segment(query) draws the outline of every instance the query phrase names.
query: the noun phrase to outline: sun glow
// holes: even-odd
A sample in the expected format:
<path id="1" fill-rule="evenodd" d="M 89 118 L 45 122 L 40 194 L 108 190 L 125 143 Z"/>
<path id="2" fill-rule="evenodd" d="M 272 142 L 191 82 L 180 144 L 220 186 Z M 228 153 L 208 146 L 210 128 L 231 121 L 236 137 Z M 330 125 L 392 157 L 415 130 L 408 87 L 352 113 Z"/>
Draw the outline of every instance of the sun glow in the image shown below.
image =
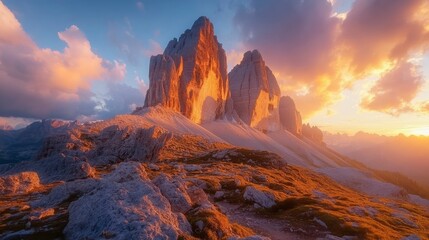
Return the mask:
<path id="1" fill-rule="evenodd" d="M 408 132 L 410 135 L 417 135 L 417 136 L 421 135 L 425 136 L 429 136 L 429 126 L 425 126 L 427 127 L 422 127 L 410 129 Z"/>

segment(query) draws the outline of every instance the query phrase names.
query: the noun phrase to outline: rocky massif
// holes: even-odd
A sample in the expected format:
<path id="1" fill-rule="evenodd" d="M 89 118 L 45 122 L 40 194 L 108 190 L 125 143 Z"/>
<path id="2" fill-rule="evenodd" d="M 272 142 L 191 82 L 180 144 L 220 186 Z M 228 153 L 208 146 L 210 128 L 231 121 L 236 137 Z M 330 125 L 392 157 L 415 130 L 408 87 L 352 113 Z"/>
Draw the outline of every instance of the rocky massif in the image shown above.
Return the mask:
<path id="1" fill-rule="evenodd" d="M 276 78 L 263 59 L 261 54 L 256 50 L 246 52 L 240 64 L 234 67 L 231 72 L 227 75 L 227 62 L 225 52 L 214 34 L 213 24 L 206 17 L 201 17 L 193 24 L 192 28 L 185 31 L 178 40 L 174 39 L 170 41 L 163 54 L 151 57 L 149 71 L 150 82 L 145 101 L 145 107 L 160 105 L 178 111 L 196 123 L 207 122 L 227 116 L 232 116 L 234 111 L 242 121 L 252 127 L 265 131 L 274 131 L 284 128 L 299 136 L 301 125 L 301 119 L 292 99 L 288 98 L 288 103 L 280 107 L 280 99 L 281 93 Z"/>
<path id="2" fill-rule="evenodd" d="M 272 131 L 280 129 L 279 112 L 280 89 L 276 79 L 271 70 L 266 66 L 261 54 L 256 50 L 246 52 L 240 64 L 235 66 L 228 75 L 229 79 L 231 95 L 232 97 L 234 108 L 240 118 L 247 124 L 258 129 Z"/>
<path id="3" fill-rule="evenodd" d="M 179 111 L 194 122 L 199 123 L 213 120 L 221 118 L 232 109 L 229 100 L 230 94 L 228 85 L 226 56 L 224 50 L 214 34 L 214 28 L 211 22 L 205 17 L 201 17 L 193 24 L 192 28 L 185 31 L 178 40 L 174 39 L 170 41 L 163 54 L 152 57 L 150 62 L 149 77 L 150 83 L 145 102 L 145 107 L 160 105 Z"/>

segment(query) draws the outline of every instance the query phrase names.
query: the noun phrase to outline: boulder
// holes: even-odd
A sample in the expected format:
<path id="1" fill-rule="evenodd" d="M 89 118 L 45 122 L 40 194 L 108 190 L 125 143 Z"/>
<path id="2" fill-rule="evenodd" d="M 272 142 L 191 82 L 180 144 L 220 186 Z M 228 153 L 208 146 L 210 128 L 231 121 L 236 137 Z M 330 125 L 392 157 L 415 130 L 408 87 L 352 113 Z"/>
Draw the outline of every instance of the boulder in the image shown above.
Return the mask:
<path id="1" fill-rule="evenodd" d="M 176 239 L 186 231 L 190 227 L 181 214 L 177 214 L 172 211 L 169 201 L 162 195 L 160 191 L 151 181 L 142 165 L 136 162 L 125 162 L 120 164 L 115 170 L 104 178 L 100 180 L 99 185 L 90 194 L 86 194 L 70 204 L 69 209 L 69 221 L 63 232 L 67 239 L 98 239 L 103 238 L 126 239 Z"/>
<path id="2" fill-rule="evenodd" d="M 173 211 L 185 213 L 192 208 L 192 201 L 187 192 L 187 188 L 184 181 L 180 177 L 172 178 L 164 174 L 161 174 L 155 178 L 153 182 L 160 190 L 163 195 L 168 199 L 171 205 Z"/>
<path id="3" fill-rule="evenodd" d="M 0 194 L 21 194 L 30 192 L 34 189 L 40 186 L 40 182 L 38 174 L 34 172 L 21 172 L 19 173 L 0 177 Z"/>
<path id="4" fill-rule="evenodd" d="M 248 186 L 245 190 L 243 197 L 246 200 L 257 204 L 265 208 L 269 208 L 274 206 L 276 204 L 275 202 L 275 198 L 273 194 L 259 190 L 252 186 Z"/>

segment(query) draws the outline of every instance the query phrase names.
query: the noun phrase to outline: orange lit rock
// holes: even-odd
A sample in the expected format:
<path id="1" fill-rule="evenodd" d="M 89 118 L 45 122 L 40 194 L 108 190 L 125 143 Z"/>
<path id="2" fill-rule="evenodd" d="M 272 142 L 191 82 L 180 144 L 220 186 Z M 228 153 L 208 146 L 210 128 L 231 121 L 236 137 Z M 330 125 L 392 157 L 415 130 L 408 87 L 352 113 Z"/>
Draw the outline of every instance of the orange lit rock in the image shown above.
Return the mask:
<path id="1" fill-rule="evenodd" d="M 224 50 L 214 34 L 214 29 L 212 23 L 205 17 L 201 17 L 193 24 L 192 28 L 185 31 L 178 40 L 174 39 L 170 41 L 163 54 L 151 58 L 150 69 L 150 84 L 148 92 L 146 96 L 145 106 L 154 106 L 160 104 L 164 106 L 181 112 L 193 121 L 198 123 L 218 119 L 224 116 L 226 112 L 232 111 L 232 105 L 229 100 L 226 56 Z"/>
<path id="2" fill-rule="evenodd" d="M 1 195 L 8 194 L 19 194 L 31 192 L 34 189 L 40 186 L 40 182 L 38 174 L 35 172 L 21 172 L 19 173 L 0 177 L 0 193 Z"/>
<path id="3" fill-rule="evenodd" d="M 179 78 L 183 64 L 180 58 L 177 68 L 174 60 L 170 56 L 166 55 L 151 56 L 149 71 L 150 84 L 149 89 L 146 96 L 145 103 L 146 106 L 154 106 L 160 104 L 163 106 L 170 108 L 176 111 L 180 111 L 180 107 L 178 90 L 179 84 Z"/>
<path id="4" fill-rule="evenodd" d="M 276 130 L 280 129 L 278 108 L 280 96 L 280 89 L 276 79 L 272 72 L 266 65 L 261 55 L 257 50 L 256 50 L 246 52 L 240 64 L 235 66 L 229 74 L 230 88 L 234 106 L 234 109 L 243 121 L 253 127 L 255 127 L 261 130 Z"/>

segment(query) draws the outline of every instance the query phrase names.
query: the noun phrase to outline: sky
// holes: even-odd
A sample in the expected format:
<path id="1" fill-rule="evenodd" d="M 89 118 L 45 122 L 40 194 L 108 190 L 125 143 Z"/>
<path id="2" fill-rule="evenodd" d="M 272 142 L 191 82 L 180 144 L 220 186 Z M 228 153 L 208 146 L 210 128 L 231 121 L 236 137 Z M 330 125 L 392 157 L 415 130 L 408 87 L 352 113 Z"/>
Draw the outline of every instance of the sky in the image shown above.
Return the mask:
<path id="1" fill-rule="evenodd" d="M 151 55 L 161 54 L 170 39 L 177 38 L 200 16 L 206 16 L 212 21 L 217 36 L 227 54 L 228 70 L 239 63 L 245 51 L 256 49 L 260 51 L 265 61 L 275 74 L 284 95 L 291 95 L 305 121 L 331 132 L 352 133 L 363 131 L 387 135 L 404 134 L 429 135 L 429 2 L 425 0 L 291 0 L 243 1 L 235 0 L 201 1 L 195 0 L 173 1 L 141 1 L 25 0 L 0 0 L 0 124 L 21 127 L 35 120 L 49 118 L 84 121 L 109 118 L 118 114 L 129 113 L 137 106 L 143 105 L 148 83 L 148 67 Z"/>

